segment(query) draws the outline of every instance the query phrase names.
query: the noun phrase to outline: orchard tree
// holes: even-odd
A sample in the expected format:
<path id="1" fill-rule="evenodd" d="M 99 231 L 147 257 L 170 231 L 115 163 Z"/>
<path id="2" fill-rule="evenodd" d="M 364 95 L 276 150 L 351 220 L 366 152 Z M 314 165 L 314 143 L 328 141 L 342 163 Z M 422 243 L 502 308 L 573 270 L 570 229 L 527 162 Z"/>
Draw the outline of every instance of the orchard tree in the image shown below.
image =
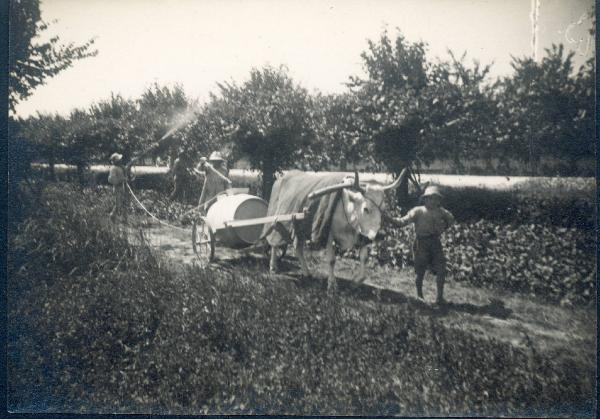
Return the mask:
<path id="1" fill-rule="evenodd" d="M 464 161 L 477 156 L 491 159 L 496 141 L 499 135 L 496 122 L 497 113 L 496 86 L 487 79 L 490 67 L 474 62 L 472 66 L 465 64 L 465 54 L 459 60 L 448 50 L 450 59 L 433 64 L 426 59 L 426 43 L 410 43 L 399 33 L 393 43 L 385 31 L 377 43 L 370 41 L 368 50 L 361 55 L 368 78 L 352 77 L 349 86 L 355 94 L 359 105 L 355 110 L 363 120 L 362 130 L 372 139 L 371 148 L 365 148 L 378 163 L 382 164 L 397 175 L 406 167 L 418 168 L 423 164 L 430 164 L 436 159 L 451 159 L 457 169 L 461 170 Z M 408 183 L 403 183 L 397 193 L 399 206 L 405 201 L 408 191 Z"/>
<path id="2" fill-rule="evenodd" d="M 225 116 L 229 112 L 228 107 L 222 100 L 212 100 L 200 107 L 196 105 L 195 110 L 194 117 L 190 123 L 184 127 L 181 134 L 182 138 L 182 142 L 181 146 L 185 152 L 196 158 L 202 156 L 207 157 L 213 151 L 218 150 L 222 151 L 227 150 L 224 154 L 230 157 L 232 145 L 228 142 L 230 134 L 229 126 Z"/>
<path id="3" fill-rule="evenodd" d="M 20 126 L 20 136 L 26 138 L 35 146 L 36 154 L 36 158 L 48 162 L 49 173 L 51 180 L 56 180 L 55 169 L 55 164 L 63 160 L 65 155 L 65 146 L 64 139 L 65 133 L 69 124 L 66 118 L 57 114 L 39 114 L 23 119 L 19 118 L 17 121 Z"/>
<path id="4" fill-rule="evenodd" d="M 137 115 L 135 122 L 136 126 L 141 130 L 141 139 L 144 149 L 152 149 L 151 154 L 155 156 L 161 154 L 165 154 L 165 150 L 169 150 L 172 159 L 177 152 L 178 148 L 184 146 L 188 141 L 184 130 L 196 117 L 196 103 L 188 99 L 181 85 L 176 85 L 171 88 L 167 86 L 160 86 L 155 83 L 143 92 L 142 96 L 136 101 Z"/>
<path id="5" fill-rule="evenodd" d="M 399 32 L 394 43 L 385 31 L 381 36 L 379 42 L 368 41 L 368 50 L 362 53 L 363 66 L 367 74 L 366 80 L 356 76 L 350 78 L 348 85 L 356 96 L 357 104 L 355 111 L 362 116 L 364 130 L 374 135 L 388 130 L 397 128 L 405 123 L 412 126 L 417 120 L 423 127 L 425 123 L 419 115 L 420 101 L 428 84 L 428 73 L 430 66 L 426 58 L 426 44 L 421 42 L 415 43 L 409 43 Z M 403 168 L 390 167 L 389 169 L 400 172 Z M 398 149 L 403 148 L 400 143 Z M 397 139 L 401 143 L 403 139 Z"/>
<path id="6" fill-rule="evenodd" d="M 91 116 L 86 110 L 76 109 L 69 114 L 67 129 L 63 131 L 64 145 L 64 161 L 68 164 L 76 165 L 78 182 L 83 185 L 85 180 L 84 175 L 85 170 L 92 161 L 93 156 L 97 154 L 99 149 L 99 145 L 90 134 L 93 121 Z"/>
<path id="7" fill-rule="evenodd" d="M 30 96 L 36 87 L 45 83 L 47 79 L 53 77 L 62 71 L 70 67 L 74 61 L 97 55 L 97 50 L 92 50 L 93 38 L 81 45 L 70 43 L 62 46 L 58 36 L 54 36 L 47 41 L 39 41 L 50 25 L 43 21 L 41 16 L 39 0 L 10 0 L 9 5 L 9 105 L 11 113 L 14 113 L 17 103 Z"/>
<path id="8" fill-rule="evenodd" d="M 211 97 L 216 106 L 222 110 L 229 139 L 231 139 L 233 155 L 247 157 L 252 167 L 262 171 L 262 191 L 264 199 L 268 199 L 275 179 L 275 173 L 283 169 L 296 166 L 307 158 L 303 150 L 310 145 L 314 137 L 310 120 L 310 98 L 306 90 L 293 82 L 284 68 L 265 67 L 261 70 L 252 69 L 249 80 L 239 86 L 234 83 L 219 84 L 220 95 Z"/>
<path id="9" fill-rule="evenodd" d="M 175 153 L 178 146 L 184 141 L 185 131 L 185 125 L 189 124 L 194 118 L 193 108 L 180 85 L 173 88 L 161 87 L 155 84 L 150 87 L 137 99 L 125 99 L 120 95 L 111 94 L 110 98 L 91 105 L 90 112 L 93 121 L 90 134 L 103 153 L 96 157 L 105 160 L 112 152 L 120 151 L 129 159 L 135 156 L 164 154 L 169 147 Z"/>
<path id="10" fill-rule="evenodd" d="M 387 93 L 398 91 L 409 91 L 417 96 L 428 83 L 427 73 L 430 65 L 426 59 L 426 50 L 427 46 L 424 42 L 410 43 L 399 32 L 394 43 L 389 37 L 386 30 L 381 35 L 378 43 L 368 40 L 368 50 L 361 53 L 364 68 L 369 78 L 365 79 L 355 76 L 350 77 L 350 87 L 357 87 L 378 95 L 380 100 Z"/>
<path id="11" fill-rule="evenodd" d="M 382 164 L 398 176 L 405 167 L 410 167 L 419 157 L 417 150 L 422 141 L 424 130 L 427 125 L 424 99 L 427 91 L 430 64 L 426 58 L 426 44 L 422 42 L 410 43 L 399 32 L 393 42 L 385 30 L 378 42 L 368 41 L 368 49 L 360 55 L 368 78 L 351 77 L 348 86 L 355 95 L 357 104 L 355 111 L 362 121 L 360 129 L 366 137 L 372 139 L 364 148 L 365 154 L 373 156 L 376 162 Z M 399 188 L 397 195 L 399 203 L 403 202 L 408 194 L 408 178 Z M 374 168 L 381 169 L 377 164 Z"/>
<path id="12" fill-rule="evenodd" d="M 584 66 L 582 66 L 575 77 L 575 96 L 577 100 L 577 114 L 575 118 L 574 136 L 577 140 L 573 143 L 566 143 L 565 152 L 571 158 L 571 165 L 580 159 L 594 157 L 596 152 L 596 142 L 595 138 L 596 132 L 596 77 L 595 58 L 591 58 Z"/>
<path id="13" fill-rule="evenodd" d="M 89 131 L 84 135 L 95 145 L 93 149 L 94 155 L 89 156 L 90 158 L 106 162 L 111 154 L 115 152 L 123 153 L 127 161 L 137 151 L 141 149 L 144 137 L 145 127 L 141 124 L 137 124 L 138 112 L 134 101 L 124 98 L 120 95 L 111 94 L 110 98 L 91 105 L 87 114 L 89 118 L 85 125 Z M 72 134 L 80 132 L 84 120 L 82 112 L 71 114 L 70 122 L 74 125 Z"/>
<path id="14" fill-rule="evenodd" d="M 496 153 L 496 145 L 502 138 L 503 127 L 498 124 L 497 82 L 491 82 L 488 78 L 491 65 L 482 66 L 475 60 L 472 66 L 465 64 L 466 52 L 458 60 L 452 52 L 448 51 L 450 61 L 441 61 L 432 66 L 426 96 L 423 103 L 427 104 L 427 111 L 424 117 L 427 122 L 423 133 L 427 138 L 420 152 L 424 160 L 442 157 L 448 158 L 459 173 L 464 173 L 464 162 L 476 158 L 483 158 L 491 167 L 491 160 Z"/>
<path id="15" fill-rule="evenodd" d="M 364 161 L 366 154 L 362 152 L 367 146 L 367 137 L 362 129 L 362 123 L 354 111 L 357 105 L 355 96 L 348 93 L 325 95 L 317 94 L 313 99 L 312 122 L 316 140 L 308 147 L 308 164 L 312 170 L 321 170 L 335 166 L 344 171 Z"/>
<path id="16" fill-rule="evenodd" d="M 595 148 L 594 117 L 594 102 L 595 66 L 591 60 L 575 74 L 572 60 L 574 53 L 565 54 L 563 45 L 553 45 L 539 63 L 530 58 L 513 58 L 514 75 L 503 80 L 502 106 L 504 119 L 507 127 L 507 141 L 515 148 L 514 158 L 529 162 L 531 175 L 537 173 L 541 157 L 547 156 L 570 161 L 569 170 L 575 170 L 575 165 L 580 159 L 593 157 Z"/>

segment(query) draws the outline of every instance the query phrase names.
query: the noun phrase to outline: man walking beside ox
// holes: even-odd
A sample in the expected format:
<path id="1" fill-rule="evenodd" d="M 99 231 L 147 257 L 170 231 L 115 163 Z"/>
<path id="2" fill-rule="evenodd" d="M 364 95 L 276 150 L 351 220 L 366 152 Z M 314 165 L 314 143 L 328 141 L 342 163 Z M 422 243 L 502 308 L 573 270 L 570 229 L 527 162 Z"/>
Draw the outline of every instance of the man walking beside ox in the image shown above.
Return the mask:
<path id="1" fill-rule="evenodd" d="M 426 189 L 421 198 L 424 205 L 413 208 L 403 218 L 391 218 L 390 221 L 397 226 L 402 227 L 411 224 L 415 225 L 415 241 L 413 245 L 413 253 L 416 278 L 416 287 L 418 299 L 423 299 L 422 285 L 425 272 L 428 268 L 436 274 L 437 296 L 436 304 L 444 305 L 444 287 L 446 271 L 446 260 L 441 242 L 441 234 L 454 223 L 454 217 L 450 212 L 441 206 L 442 196 L 437 186 L 431 186 Z"/>

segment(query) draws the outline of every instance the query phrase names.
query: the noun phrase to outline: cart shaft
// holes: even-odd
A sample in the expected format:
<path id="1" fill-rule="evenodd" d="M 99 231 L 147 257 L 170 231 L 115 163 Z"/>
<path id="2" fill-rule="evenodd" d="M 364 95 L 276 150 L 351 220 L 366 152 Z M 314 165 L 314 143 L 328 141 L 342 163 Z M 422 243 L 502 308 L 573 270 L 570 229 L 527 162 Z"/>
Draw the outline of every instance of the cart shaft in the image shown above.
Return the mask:
<path id="1" fill-rule="evenodd" d="M 301 220 L 305 218 L 305 213 L 303 212 L 289 214 L 279 215 L 243 220 L 237 220 L 224 222 L 225 228 L 231 228 L 249 226 L 272 223 L 273 222 L 280 222 L 297 220 Z"/>

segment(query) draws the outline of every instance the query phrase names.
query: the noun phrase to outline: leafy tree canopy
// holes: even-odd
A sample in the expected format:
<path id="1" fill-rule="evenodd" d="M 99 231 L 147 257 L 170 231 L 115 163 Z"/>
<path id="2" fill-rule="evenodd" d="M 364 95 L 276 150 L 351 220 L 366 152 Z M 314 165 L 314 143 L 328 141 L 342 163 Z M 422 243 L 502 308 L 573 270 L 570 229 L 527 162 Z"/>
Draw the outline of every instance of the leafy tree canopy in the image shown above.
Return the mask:
<path id="1" fill-rule="evenodd" d="M 42 20 L 39 0 L 11 0 L 9 4 L 9 103 L 10 111 L 14 113 L 16 104 L 31 95 L 33 90 L 38 86 L 44 84 L 47 79 L 53 77 L 62 71 L 70 67 L 74 61 L 97 55 L 97 50 L 91 49 L 94 40 L 90 39 L 80 46 L 72 43 L 65 45 L 60 44 L 58 35 L 46 41 L 39 41 L 50 25 Z"/>
<path id="2" fill-rule="evenodd" d="M 372 140 L 369 152 L 378 163 L 397 173 L 412 164 L 429 163 L 438 158 L 450 159 L 460 168 L 461 161 L 485 153 L 490 154 L 488 145 L 494 143 L 496 136 L 494 120 L 497 111 L 494 85 L 487 82 L 490 66 L 481 66 L 477 61 L 471 65 L 465 64 L 465 55 L 458 58 L 449 50 L 449 60 L 431 63 L 426 58 L 427 45 L 422 42 L 410 43 L 399 32 L 393 42 L 385 31 L 377 42 L 369 42 L 368 50 L 362 53 L 363 62 L 368 78 L 352 77 L 349 86 L 356 96 L 359 106 L 354 110 L 361 115 L 363 122 L 362 129 Z"/>
<path id="3" fill-rule="evenodd" d="M 355 95 L 345 93 L 328 95 L 315 94 L 312 101 L 313 110 L 312 117 L 313 130 L 315 134 L 315 141 L 309 145 L 307 161 L 311 169 L 316 170 L 328 169 L 332 166 L 338 167 L 342 170 L 352 169 L 349 165 L 355 166 L 363 161 L 367 155 L 364 151 L 368 146 L 367 137 L 362 129 L 362 122 L 359 115 L 353 110 L 358 106 Z"/>
<path id="4" fill-rule="evenodd" d="M 233 143 L 233 154 L 247 157 L 253 167 L 263 171 L 263 196 L 269 196 L 275 172 L 295 166 L 306 157 L 302 151 L 312 143 L 313 135 L 310 122 L 311 114 L 310 97 L 305 89 L 295 84 L 284 68 L 265 67 L 261 70 L 252 69 L 249 80 L 239 86 L 234 83 L 219 84 L 220 96 L 213 96 L 213 101 L 218 102 L 223 114 L 224 123 L 227 127 L 228 136 Z"/>
<path id="5" fill-rule="evenodd" d="M 595 150 L 594 98 L 595 72 L 594 60 L 590 60 L 575 73 L 572 60 L 574 52 L 566 54 L 562 45 L 552 45 L 539 63 L 528 57 L 522 58 L 513 58 L 514 75 L 503 79 L 501 101 L 502 115 L 506 125 L 506 138 L 508 143 L 520 151 L 520 160 L 528 161 L 532 164 L 531 171 L 535 173 L 537 164 L 542 156 L 546 156 L 569 159 L 572 169 L 576 160 L 592 157 Z"/>

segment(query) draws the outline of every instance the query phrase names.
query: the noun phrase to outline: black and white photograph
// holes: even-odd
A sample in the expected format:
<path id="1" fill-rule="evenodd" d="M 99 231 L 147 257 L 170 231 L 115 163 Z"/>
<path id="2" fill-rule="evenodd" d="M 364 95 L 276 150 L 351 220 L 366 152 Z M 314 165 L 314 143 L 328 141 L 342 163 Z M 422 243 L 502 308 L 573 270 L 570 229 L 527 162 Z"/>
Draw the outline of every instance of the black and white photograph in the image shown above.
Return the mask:
<path id="1" fill-rule="evenodd" d="M 597 370 L 596 6 L 589 0 L 8 0 L 8 194 L 6 310 L 6 400 L 9 413 L 187 415 L 596 417 Z"/>

